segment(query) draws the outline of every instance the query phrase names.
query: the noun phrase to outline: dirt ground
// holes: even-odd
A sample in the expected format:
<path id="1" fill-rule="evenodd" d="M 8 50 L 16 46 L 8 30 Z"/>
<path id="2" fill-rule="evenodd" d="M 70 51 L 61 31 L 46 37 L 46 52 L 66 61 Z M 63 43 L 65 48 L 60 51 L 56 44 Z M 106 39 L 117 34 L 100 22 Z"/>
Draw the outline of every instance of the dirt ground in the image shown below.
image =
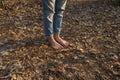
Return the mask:
<path id="1" fill-rule="evenodd" d="M 40 0 L 35 0 L 31 2 L 27 0 L 29 2 L 21 2 L 17 0 L 18 2 L 14 3 L 10 3 L 5 10 L 0 8 L 0 80 L 120 80 L 120 7 L 109 5 L 104 4 L 98 1 L 87 2 L 89 1 L 81 2 L 82 1 L 75 2 L 69 1 L 67 5 L 66 10 L 64 14 L 63 25 L 61 35 L 63 38 L 71 42 L 71 47 L 67 48 L 60 51 L 56 51 L 51 48 L 46 41 L 44 34 L 42 22 L 42 6 Z"/>

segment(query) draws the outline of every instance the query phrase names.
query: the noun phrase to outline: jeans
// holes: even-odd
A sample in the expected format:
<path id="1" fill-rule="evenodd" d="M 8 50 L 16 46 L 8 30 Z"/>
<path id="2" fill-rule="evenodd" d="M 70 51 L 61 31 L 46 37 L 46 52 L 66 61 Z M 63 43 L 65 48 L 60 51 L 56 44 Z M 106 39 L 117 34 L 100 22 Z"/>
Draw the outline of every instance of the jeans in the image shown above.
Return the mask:
<path id="1" fill-rule="evenodd" d="M 63 15 L 65 8 L 67 0 L 42 0 L 43 10 L 43 19 L 44 27 L 45 35 L 46 37 L 50 37 L 53 36 L 54 33 L 56 33 L 60 34 L 61 30 L 62 21 L 63 17 Z"/>

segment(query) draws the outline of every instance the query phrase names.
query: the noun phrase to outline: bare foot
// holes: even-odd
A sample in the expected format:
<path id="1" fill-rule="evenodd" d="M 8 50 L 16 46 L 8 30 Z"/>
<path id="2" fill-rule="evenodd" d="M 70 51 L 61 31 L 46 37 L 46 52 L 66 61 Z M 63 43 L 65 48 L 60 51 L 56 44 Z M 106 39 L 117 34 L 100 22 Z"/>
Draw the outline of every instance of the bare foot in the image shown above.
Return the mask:
<path id="1" fill-rule="evenodd" d="M 56 50 L 59 50 L 63 48 L 64 47 L 57 42 L 55 40 L 52 36 L 51 38 L 48 38 L 48 40 L 52 48 Z"/>
<path id="2" fill-rule="evenodd" d="M 67 43 L 67 41 L 62 39 L 62 38 L 58 36 L 54 36 L 54 39 L 60 44 L 65 47 L 68 47 L 70 45 L 68 41 Z"/>

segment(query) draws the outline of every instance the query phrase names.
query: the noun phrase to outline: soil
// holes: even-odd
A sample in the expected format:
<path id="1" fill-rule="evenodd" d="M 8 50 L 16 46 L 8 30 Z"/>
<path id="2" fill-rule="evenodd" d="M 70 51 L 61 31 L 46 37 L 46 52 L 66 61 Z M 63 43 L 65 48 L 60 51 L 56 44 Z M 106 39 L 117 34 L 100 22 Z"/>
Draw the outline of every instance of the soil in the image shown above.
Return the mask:
<path id="1" fill-rule="evenodd" d="M 76 0 L 77 2 L 70 0 L 67 5 L 64 15 L 62 30 L 61 35 L 64 39 L 69 41 L 71 43 L 70 47 L 60 50 L 53 50 L 48 44 L 44 36 L 44 32 L 42 22 L 42 8 L 41 1 L 37 0 L 32 1 L 26 0 L 27 1 L 21 0 L 17 0 L 11 3 L 8 1 L 8 6 L 4 9 L 0 9 L 0 80 L 120 80 L 120 7 L 116 6 L 108 5 L 99 1 L 86 1 L 82 2 Z"/>

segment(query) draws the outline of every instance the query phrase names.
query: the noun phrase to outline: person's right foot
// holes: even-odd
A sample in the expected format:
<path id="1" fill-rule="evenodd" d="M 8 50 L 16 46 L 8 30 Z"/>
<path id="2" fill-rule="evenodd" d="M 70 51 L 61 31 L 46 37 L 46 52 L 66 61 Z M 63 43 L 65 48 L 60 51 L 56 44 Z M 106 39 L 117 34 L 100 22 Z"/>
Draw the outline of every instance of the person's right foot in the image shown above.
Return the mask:
<path id="1" fill-rule="evenodd" d="M 55 41 L 53 37 L 49 37 L 51 38 L 47 38 L 52 48 L 56 50 L 59 50 L 63 48 L 63 46 L 59 44 L 59 43 Z"/>

